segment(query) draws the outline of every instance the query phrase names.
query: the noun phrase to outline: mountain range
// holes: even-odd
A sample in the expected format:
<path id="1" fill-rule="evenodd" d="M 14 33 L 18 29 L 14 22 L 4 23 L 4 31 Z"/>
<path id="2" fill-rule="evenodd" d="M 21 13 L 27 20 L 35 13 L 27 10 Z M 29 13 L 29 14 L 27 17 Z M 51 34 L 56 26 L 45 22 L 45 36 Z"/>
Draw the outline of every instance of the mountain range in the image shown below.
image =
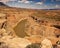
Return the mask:
<path id="1" fill-rule="evenodd" d="M 0 6 L 8 6 L 2 2 L 0 2 Z"/>

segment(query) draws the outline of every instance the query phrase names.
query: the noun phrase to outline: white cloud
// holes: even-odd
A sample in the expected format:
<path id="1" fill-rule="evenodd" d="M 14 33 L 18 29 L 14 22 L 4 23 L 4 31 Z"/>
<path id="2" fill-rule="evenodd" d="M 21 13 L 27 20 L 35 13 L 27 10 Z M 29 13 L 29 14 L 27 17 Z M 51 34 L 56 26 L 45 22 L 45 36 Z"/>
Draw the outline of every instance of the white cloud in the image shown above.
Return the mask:
<path id="1" fill-rule="evenodd" d="M 31 3 L 29 1 L 25 1 L 24 3 Z"/>
<path id="2" fill-rule="evenodd" d="M 28 1 L 19 1 L 17 2 L 24 3 L 31 3 Z"/>
<path id="3" fill-rule="evenodd" d="M 57 5 L 54 7 L 59 8 L 60 8 L 60 5 Z"/>
<path id="4" fill-rule="evenodd" d="M 24 3 L 32 3 L 32 1 L 22 0 L 23 1 L 19 1 L 17 2 Z"/>
<path id="5" fill-rule="evenodd" d="M 21 0 L 22 2 L 26 2 L 28 0 Z"/>
<path id="6" fill-rule="evenodd" d="M 4 2 L 5 3 L 11 1 L 16 1 L 22 3 L 32 3 L 32 1 L 24 0 L 0 0 L 0 2 Z"/>
<path id="7" fill-rule="evenodd" d="M 42 5 L 44 3 L 42 2 L 38 2 L 35 4 L 39 4 Z"/>

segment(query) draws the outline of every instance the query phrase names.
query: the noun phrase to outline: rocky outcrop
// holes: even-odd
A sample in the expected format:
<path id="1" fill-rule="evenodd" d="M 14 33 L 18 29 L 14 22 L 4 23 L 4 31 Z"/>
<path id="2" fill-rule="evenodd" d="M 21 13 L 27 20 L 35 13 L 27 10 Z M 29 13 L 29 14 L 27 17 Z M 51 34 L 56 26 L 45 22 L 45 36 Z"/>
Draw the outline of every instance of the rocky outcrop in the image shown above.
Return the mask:
<path id="1" fill-rule="evenodd" d="M 51 41 L 47 39 L 44 39 L 41 43 L 42 47 L 40 48 L 53 48 Z"/>
<path id="2" fill-rule="evenodd" d="M 22 9 L 14 8 L 2 7 L 4 8 L 0 8 L 0 40 L 2 43 L 3 41 L 5 45 L 6 42 L 6 46 L 9 46 L 11 48 L 23 48 L 32 43 L 41 43 L 42 41 L 42 39 L 43 41 L 45 37 L 46 38 L 50 40 L 52 44 L 56 44 L 57 41 L 60 40 L 60 29 L 59 28 L 54 25 L 56 25 L 60 26 L 60 21 L 58 17 L 59 17 L 60 13 L 60 11 L 59 10 L 55 11 L 57 10 L 46 10 L 48 11 L 44 10 L 32 10 Z M 22 39 L 20 35 L 24 36 L 22 37 Z M 59 35 L 58 39 L 56 36 L 58 36 Z M 52 17 L 56 16 L 55 17 L 55 18 Z M 54 13 L 51 13 L 52 12 Z"/>

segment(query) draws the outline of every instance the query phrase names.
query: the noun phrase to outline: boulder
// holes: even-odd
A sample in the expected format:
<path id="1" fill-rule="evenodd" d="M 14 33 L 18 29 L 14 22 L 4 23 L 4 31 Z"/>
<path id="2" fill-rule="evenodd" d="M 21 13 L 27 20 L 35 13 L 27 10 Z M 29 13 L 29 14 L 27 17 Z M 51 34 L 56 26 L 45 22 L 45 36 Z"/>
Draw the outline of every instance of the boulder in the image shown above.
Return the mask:
<path id="1" fill-rule="evenodd" d="M 41 43 L 42 47 L 40 48 L 53 48 L 52 45 L 51 41 L 47 39 L 44 39 Z"/>

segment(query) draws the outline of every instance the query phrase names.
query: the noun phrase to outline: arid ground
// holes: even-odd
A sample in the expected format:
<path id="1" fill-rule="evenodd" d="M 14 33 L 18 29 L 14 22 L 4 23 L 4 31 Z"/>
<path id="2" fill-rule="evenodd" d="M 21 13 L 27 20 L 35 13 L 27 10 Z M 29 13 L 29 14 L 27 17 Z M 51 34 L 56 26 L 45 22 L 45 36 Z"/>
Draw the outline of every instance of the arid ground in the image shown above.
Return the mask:
<path id="1" fill-rule="evenodd" d="M 45 38 L 49 39 L 52 43 L 52 44 L 56 44 L 57 41 L 60 40 L 60 10 L 35 10 L 29 9 L 25 9 L 21 8 L 23 9 L 19 8 L 5 7 L 0 7 L 0 16 L 4 16 L 5 18 L 0 17 L 0 19 L 4 19 L 7 21 L 3 22 L 6 24 L 4 25 L 5 27 L 6 32 L 8 35 L 9 37 L 9 35 L 13 37 L 15 37 L 24 38 L 28 40 L 32 43 L 39 43 Z M 5 32 L 2 34 L 6 35 L 4 34 Z"/>

